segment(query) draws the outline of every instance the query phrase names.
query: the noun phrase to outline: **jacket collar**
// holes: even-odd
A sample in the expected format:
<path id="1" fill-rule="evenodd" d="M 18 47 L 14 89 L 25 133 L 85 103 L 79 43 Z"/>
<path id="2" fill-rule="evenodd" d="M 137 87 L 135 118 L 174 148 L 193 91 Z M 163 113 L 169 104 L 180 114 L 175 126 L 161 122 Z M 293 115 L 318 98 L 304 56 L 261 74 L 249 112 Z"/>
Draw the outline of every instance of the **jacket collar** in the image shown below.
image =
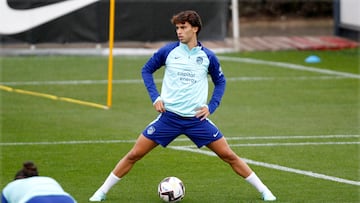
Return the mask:
<path id="1" fill-rule="evenodd" d="M 196 53 L 202 49 L 202 45 L 199 41 L 197 45 L 197 46 L 193 48 L 190 50 L 188 46 L 186 44 L 179 42 L 179 46 L 184 50 L 190 54 Z"/>

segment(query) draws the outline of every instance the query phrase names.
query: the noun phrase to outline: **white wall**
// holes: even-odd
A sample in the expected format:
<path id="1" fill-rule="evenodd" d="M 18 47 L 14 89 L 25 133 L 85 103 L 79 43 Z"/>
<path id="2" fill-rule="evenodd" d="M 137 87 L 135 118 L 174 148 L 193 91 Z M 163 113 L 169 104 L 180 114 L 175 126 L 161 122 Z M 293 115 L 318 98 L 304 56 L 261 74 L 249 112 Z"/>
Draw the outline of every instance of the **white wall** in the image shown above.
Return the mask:
<path id="1" fill-rule="evenodd" d="M 360 0 L 340 0 L 340 23 L 344 25 L 352 26 L 356 27 L 360 29 Z"/>

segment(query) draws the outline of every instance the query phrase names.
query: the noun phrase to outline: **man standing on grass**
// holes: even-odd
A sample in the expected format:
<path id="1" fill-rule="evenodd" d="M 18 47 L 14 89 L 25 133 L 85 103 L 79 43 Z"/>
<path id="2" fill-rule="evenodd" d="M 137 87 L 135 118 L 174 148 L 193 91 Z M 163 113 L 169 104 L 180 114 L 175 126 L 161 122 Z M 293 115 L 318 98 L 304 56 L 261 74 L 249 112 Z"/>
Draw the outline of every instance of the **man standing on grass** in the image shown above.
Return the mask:
<path id="1" fill-rule="evenodd" d="M 274 201 L 276 198 L 244 161 L 232 151 L 223 135 L 220 131 L 207 117 L 214 112 L 219 105 L 224 93 L 226 81 L 217 58 L 214 53 L 201 45 L 197 38 L 202 27 L 201 18 L 195 11 L 188 10 L 179 13 L 171 18 L 171 22 L 175 25 L 177 36 L 179 41 L 165 45 L 154 54 L 144 66 L 142 70 L 142 75 L 144 82 L 154 106 L 155 110 L 160 113 L 158 117 L 148 125 L 139 137 L 133 147 L 118 163 L 102 185 L 93 195 L 89 200 L 95 202 L 105 200 L 106 194 L 110 189 L 114 185 L 129 172 L 136 162 L 142 158 L 149 152 L 160 144 L 165 147 L 181 134 L 185 135 L 195 143 L 199 147 L 206 146 L 231 166 L 234 171 L 257 189 L 264 201 Z M 165 71 L 160 95 L 154 82 L 153 73 L 165 65 Z M 214 85 L 214 89 L 209 103 L 207 105 L 208 89 L 208 75 L 210 75 Z"/>

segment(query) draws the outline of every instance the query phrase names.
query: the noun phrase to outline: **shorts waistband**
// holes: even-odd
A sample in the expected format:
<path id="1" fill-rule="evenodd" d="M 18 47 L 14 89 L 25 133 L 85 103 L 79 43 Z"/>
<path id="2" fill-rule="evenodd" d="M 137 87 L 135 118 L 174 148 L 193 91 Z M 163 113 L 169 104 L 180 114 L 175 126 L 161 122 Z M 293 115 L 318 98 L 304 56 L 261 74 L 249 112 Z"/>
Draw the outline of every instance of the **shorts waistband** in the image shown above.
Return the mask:
<path id="1" fill-rule="evenodd" d="M 168 114 L 169 116 L 174 117 L 181 119 L 189 120 L 196 119 L 196 117 L 195 116 L 189 117 L 187 117 L 181 116 L 173 112 L 169 111 L 165 111 L 164 114 Z"/>

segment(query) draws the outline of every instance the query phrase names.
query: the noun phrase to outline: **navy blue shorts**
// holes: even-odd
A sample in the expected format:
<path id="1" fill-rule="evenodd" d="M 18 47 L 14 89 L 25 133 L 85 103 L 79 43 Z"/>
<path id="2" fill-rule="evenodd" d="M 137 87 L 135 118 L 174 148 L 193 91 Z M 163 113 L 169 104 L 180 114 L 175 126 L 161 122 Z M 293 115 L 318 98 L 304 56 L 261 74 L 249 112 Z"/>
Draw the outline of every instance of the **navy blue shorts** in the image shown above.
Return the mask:
<path id="1" fill-rule="evenodd" d="M 76 201 L 72 198 L 68 196 L 64 195 L 48 195 L 44 196 L 37 196 L 32 198 L 25 203 L 76 203 Z"/>
<path id="2" fill-rule="evenodd" d="M 152 122 L 147 126 L 143 132 L 144 136 L 165 147 L 174 140 L 177 136 L 184 134 L 196 144 L 198 148 L 205 146 L 219 139 L 223 136 L 219 129 L 209 120 L 211 119 L 206 119 L 201 121 L 200 118 L 192 117 L 183 117 L 171 112 L 167 111 L 162 113 Z"/>

